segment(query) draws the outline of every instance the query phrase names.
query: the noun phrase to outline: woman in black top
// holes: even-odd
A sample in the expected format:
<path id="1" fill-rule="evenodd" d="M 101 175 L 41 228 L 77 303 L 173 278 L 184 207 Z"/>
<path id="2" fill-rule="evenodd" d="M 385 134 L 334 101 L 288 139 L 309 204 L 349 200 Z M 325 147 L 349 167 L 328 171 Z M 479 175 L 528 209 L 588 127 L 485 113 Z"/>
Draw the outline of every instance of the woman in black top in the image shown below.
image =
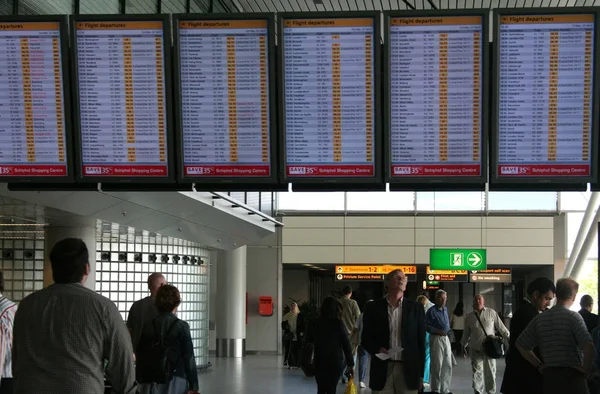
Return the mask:
<path id="1" fill-rule="evenodd" d="M 315 324 L 314 330 L 309 331 L 309 338 L 314 344 L 314 353 L 315 375 L 318 389 L 317 394 L 335 394 L 338 383 L 346 366 L 348 367 L 347 373 L 353 375 L 354 362 L 347 332 L 341 320 L 342 306 L 334 297 L 327 297 L 323 302 L 321 308 L 321 315 Z"/>
<path id="2" fill-rule="evenodd" d="M 156 306 L 160 315 L 144 326 L 136 351 L 137 360 L 136 367 L 136 377 L 139 384 L 139 394 L 198 394 L 198 378 L 189 324 L 175 316 L 177 309 L 181 302 L 180 294 L 177 288 L 171 285 L 163 285 L 158 291 L 156 297 Z M 155 383 L 156 376 L 151 376 L 150 368 L 154 367 L 155 360 L 148 360 L 149 348 L 156 342 L 156 338 L 163 338 L 169 349 L 169 353 L 172 357 L 175 367 L 172 380 L 166 384 Z"/>

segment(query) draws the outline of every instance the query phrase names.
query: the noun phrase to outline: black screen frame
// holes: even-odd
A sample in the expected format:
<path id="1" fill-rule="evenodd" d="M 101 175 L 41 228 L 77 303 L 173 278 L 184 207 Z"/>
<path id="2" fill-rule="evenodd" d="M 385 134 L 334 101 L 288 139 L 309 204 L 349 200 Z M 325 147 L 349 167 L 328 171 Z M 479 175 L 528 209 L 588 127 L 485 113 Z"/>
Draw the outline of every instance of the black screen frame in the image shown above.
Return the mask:
<path id="1" fill-rule="evenodd" d="M 63 108 L 66 162 L 67 172 L 67 176 L 29 176 L 19 175 L 12 176 L 0 175 L 0 181 L 4 182 L 17 183 L 46 184 L 50 183 L 71 184 L 75 181 L 75 173 L 73 139 L 72 114 L 71 83 L 70 62 L 68 17 L 61 15 L 33 15 L 31 16 L 0 16 L 0 23 L 9 23 L 50 22 L 55 22 L 59 23 L 59 28 L 63 98 Z"/>
<path id="2" fill-rule="evenodd" d="M 271 13 L 245 13 L 225 14 L 220 13 L 216 14 L 173 14 L 173 70 L 175 106 L 175 131 L 177 138 L 177 155 L 178 183 L 195 183 L 198 190 L 215 189 L 221 190 L 224 188 L 228 190 L 283 190 L 279 185 L 279 174 L 277 148 L 278 143 L 277 128 L 277 81 L 276 74 L 277 66 L 276 59 L 275 16 Z M 243 177 L 236 176 L 218 177 L 214 176 L 206 177 L 185 175 L 184 166 L 183 143 L 182 99 L 180 94 L 181 76 L 180 67 L 179 22 L 184 21 L 213 21 L 225 20 L 267 20 L 267 43 L 268 49 L 267 60 L 268 64 L 269 98 L 269 139 L 270 175 L 258 177 Z"/>
<path id="3" fill-rule="evenodd" d="M 534 184 L 554 184 L 567 186 L 571 184 L 578 184 L 593 183 L 597 181 L 598 173 L 598 135 L 599 118 L 597 108 L 600 91 L 599 76 L 599 63 L 597 59 L 600 52 L 599 15 L 597 9 L 588 7 L 575 7 L 571 8 L 530 8 L 494 9 L 493 20 L 494 26 L 493 31 L 494 53 L 492 74 L 494 86 L 492 100 L 492 108 L 490 160 L 490 184 L 511 184 L 514 190 L 520 185 L 529 184 L 525 187 L 529 190 L 535 189 Z M 498 176 L 499 158 L 499 127 L 500 49 L 499 41 L 500 29 L 499 18 L 503 16 L 556 15 L 574 15 L 577 14 L 586 14 L 594 16 L 594 48 L 592 72 L 593 76 L 592 87 L 592 120 L 590 136 L 590 176 Z"/>
<path id="4" fill-rule="evenodd" d="M 175 163 L 175 143 L 173 121 L 173 111 L 172 96 L 173 98 L 171 60 L 171 31 L 170 16 L 166 14 L 147 15 L 143 14 L 125 14 L 107 15 L 103 14 L 93 15 L 80 15 L 70 16 L 71 42 L 71 61 L 73 84 L 73 113 L 75 144 L 79 148 L 75 157 L 77 181 L 83 183 L 91 182 L 96 183 L 124 184 L 131 183 L 156 184 L 171 184 L 176 182 Z M 146 176 L 142 177 L 128 176 L 83 176 L 83 153 L 80 122 L 80 115 L 79 76 L 77 50 L 77 34 L 76 23 L 81 22 L 138 22 L 140 21 L 153 21 L 162 23 L 163 31 L 164 76 L 165 92 L 165 106 L 166 114 L 165 119 L 166 127 L 165 131 L 167 144 L 167 167 L 168 175 L 163 177 Z"/>
<path id="5" fill-rule="evenodd" d="M 381 13 L 377 11 L 361 11 L 327 12 L 287 12 L 278 14 L 278 94 L 279 102 L 278 111 L 279 125 L 280 167 L 280 178 L 283 183 L 292 183 L 294 190 L 318 190 L 322 188 L 329 190 L 385 190 L 385 184 L 383 180 L 382 131 L 381 116 L 377 116 L 383 111 L 381 100 L 381 47 L 380 43 L 381 31 Z M 374 176 L 366 177 L 287 176 L 287 166 L 285 102 L 285 62 L 283 32 L 283 21 L 289 19 L 344 19 L 347 18 L 373 18 L 374 37 L 373 42 L 374 98 L 374 129 L 373 133 L 374 141 Z"/>
<path id="6" fill-rule="evenodd" d="M 406 187 L 433 189 L 437 187 L 441 188 L 452 189 L 456 187 L 471 190 L 483 190 L 488 179 L 488 150 L 489 140 L 488 136 L 489 124 L 489 51 L 489 10 L 480 9 L 466 10 L 390 11 L 384 12 L 384 72 L 385 82 L 388 89 L 384 89 L 384 147 L 385 179 L 390 185 L 390 190 L 406 190 Z M 481 172 L 479 176 L 409 176 L 403 177 L 393 176 L 391 171 L 393 164 L 391 158 L 391 89 L 391 51 L 390 44 L 391 18 L 428 17 L 460 17 L 477 16 L 482 17 L 481 68 L 481 117 L 480 140 L 481 144 L 480 155 Z"/>

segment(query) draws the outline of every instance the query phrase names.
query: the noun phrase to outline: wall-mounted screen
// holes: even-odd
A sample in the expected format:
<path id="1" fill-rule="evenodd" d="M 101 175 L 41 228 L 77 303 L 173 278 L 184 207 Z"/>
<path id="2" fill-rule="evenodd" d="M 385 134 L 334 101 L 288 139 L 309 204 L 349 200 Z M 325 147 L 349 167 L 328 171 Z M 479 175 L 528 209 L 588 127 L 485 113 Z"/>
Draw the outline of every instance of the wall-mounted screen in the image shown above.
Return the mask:
<path id="1" fill-rule="evenodd" d="M 80 162 L 80 178 L 84 180 L 98 180 L 102 178 L 115 182 L 119 179 L 148 182 L 173 178 L 169 163 L 169 112 L 170 100 L 167 88 L 169 84 L 169 57 L 167 51 L 171 41 L 167 20 L 159 16 L 146 20 L 134 19 L 133 15 L 122 20 L 106 17 L 101 20 L 91 19 L 76 16 L 73 23 L 78 113 L 79 138 L 81 147 Z"/>
<path id="2" fill-rule="evenodd" d="M 22 17 L 18 19 L 6 17 L 0 20 L 0 51 L 3 55 L 0 66 L 0 178 L 13 182 L 27 181 L 34 182 L 58 182 L 71 180 L 73 176 L 70 164 L 70 125 L 68 113 L 70 105 L 68 90 L 68 75 L 66 58 L 68 54 L 67 20 L 60 17 Z"/>
<path id="3" fill-rule="evenodd" d="M 496 14 L 496 90 L 494 152 L 495 158 L 491 169 L 494 181 L 515 183 L 536 181 L 577 182 L 593 180 L 595 176 L 597 119 L 597 111 L 593 112 L 595 85 L 594 78 L 596 46 L 596 22 L 594 13 L 550 14 L 543 11 L 533 14 L 507 13 L 499 9 Z"/>
<path id="4" fill-rule="evenodd" d="M 428 182 L 436 179 L 448 182 L 486 182 L 485 162 L 486 142 L 483 130 L 487 112 L 486 87 L 486 55 L 487 19 L 484 12 L 463 15 L 398 13 L 386 15 L 387 27 L 387 70 L 386 75 L 389 87 L 385 92 L 387 105 L 388 177 L 389 182 Z"/>
<path id="5" fill-rule="evenodd" d="M 378 126 L 381 115 L 377 112 L 378 102 L 376 77 L 379 52 L 379 14 L 361 14 L 345 16 L 321 16 L 308 14 L 304 17 L 283 14 L 280 18 L 280 35 L 282 52 L 280 69 L 282 112 L 284 178 L 292 182 L 339 179 L 349 182 L 374 182 L 380 177 L 378 143 Z"/>
<path id="6" fill-rule="evenodd" d="M 241 18 L 210 19 L 211 16 L 185 15 L 176 16 L 176 50 L 178 85 L 177 91 L 180 144 L 181 178 L 201 182 L 217 182 L 221 178 L 225 183 L 237 178 L 245 182 L 265 182 L 276 179 L 272 157 L 275 113 L 272 109 L 274 99 L 274 21 L 271 15 L 245 15 Z"/>

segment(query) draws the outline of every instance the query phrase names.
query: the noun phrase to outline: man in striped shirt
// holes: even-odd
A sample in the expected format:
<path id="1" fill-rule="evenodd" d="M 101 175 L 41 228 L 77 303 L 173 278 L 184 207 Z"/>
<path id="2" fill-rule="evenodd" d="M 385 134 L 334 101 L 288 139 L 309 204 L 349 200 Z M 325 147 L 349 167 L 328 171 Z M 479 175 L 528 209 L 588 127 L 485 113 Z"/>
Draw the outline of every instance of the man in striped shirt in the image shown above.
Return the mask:
<path id="1" fill-rule="evenodd" d="M 0 388 L 0 394 L 13 394 L 12 356 L 13 334 L 13 326 L 14 318 L 17 308 L 16 304 L 7 298 L 0 294 L 0 371 L 1 375 Z M 0 272 L 0 293 L 4 293 L 4 278 L 3 273 Z"/>
<path id="2" fill-rule="evenodd" d="M 595 351 L 592 339 L 580 314 L 569 309 L 573 304 L 580 285 L 570 277 L 557 280 L 556 293 L 557 304 L 548 311 L 535 317 L 519 337 L 516 344 L 517 348 L 524 358 L 540 371 L 543 377 L 543 393 L 548 394 L 589 394 L 586 380 L 590 372 Z M 538 345 L 541 359 L 537 357 L 533 350 Z"/>

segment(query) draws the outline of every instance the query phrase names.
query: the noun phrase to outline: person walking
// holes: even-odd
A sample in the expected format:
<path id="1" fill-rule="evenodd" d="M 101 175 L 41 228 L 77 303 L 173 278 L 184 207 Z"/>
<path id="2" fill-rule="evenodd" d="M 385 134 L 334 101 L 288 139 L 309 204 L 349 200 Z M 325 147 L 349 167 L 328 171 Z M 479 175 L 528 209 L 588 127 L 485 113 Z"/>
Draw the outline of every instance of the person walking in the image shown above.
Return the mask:
<path id="1" fill-rule="evenodd" d="M 429 332 L 426 332 L 425 341 L 425 351 L 424 374 L 423 378 L 424 388 L 427 389 L 430 387 L 430 336 Z M 417 297 L 417 302 L 422 304 L 424 308 L 425 314 L 429 308 L 428 305 L 430 302 L 425 295 L 422 294 Z"/>
<path id="2" fill-rule="evenodd" d="M 556 305 L 548 311 L 537 315 L 524 330 L 517 340 L 516 345 L 522 356 L 543 375 L 543 394 L 588 394 L 587 378 L 590 374 L 595 354 L 594 344 L 583 319 L 579 313 L 570 310 L 579 289 L 579 284 L 571 278 L 562 278 L 556 282 Z M 540 350 L 541 360 L 533 350 L 537 346 Z"/>
<path id="3" fill-rule="evenodd" d="M 14 385 L 12 367 L 13 330 L 14 320 L 15 314 L 17 310 L 17 305 L 3 295 L 5 287 L 4 276 L 0 271 L 0 371 L 1 375 L 0 388 L 0 394 L 13 394 L 14 390 Z"/>
<path id="4" fill-rule="evenodd" d="M 85 243 L 81 239 L 67 238 L 56 243 L 49 255 L 54 284 L 31 294 L 21 301 L 14 320 L 13 367 L 15 394 L 61 394 L 68 393 L 105 394 L 105 375 L 111 384 L 113 391 L 119 394 L 132 394 L 136 392 L 135 372 L 131 339 L 122 317 L 114 303 L 107 298 L 83 286 L 90 274 L 89 253 Z"/>
<path id="5" fill-rule="evenodd" d="M 367 350 L 361 345 L 359 345 L 357 353 L 358 355 L 358 365 L 359 387 L 362 388 L 366 388 L 365 380 L 367 371 L 367 367 L 369 362 L 369 354 Z M 359 336 L 358 334 L 359 342 L 361 337 L 362 339 L 364 313 L 361 313 L 357 321 L 356 326 Z M 365 305 L 365 309 L 368 304 L 373 300 L 368 300 Z"/>
<path id="6" fill-rule="evenodd" d="M 456 305 L 451 318 L 450 324 L 452 331 L 454 335 L 455 342 L 453 344 L 453 349 L 456 355 L 461 355 L 462 351 L 461 346 L 461 342 L 464 330 L 464 324 L 465 320 L 464 311 L 464 305 L 462 302 L 458 302 Z"/>
<path id="7" fill-rule="evenodd" d="M 342 290 L 342 296 L 339 300 L 342 307 L 342 314 L 341 316 L 343 324 L 347 331 L 350 340 L 353 358 L 355 358 L 357 353 L 357 349 L 360 342 L 358 338 L 358 331 L 356 328 L 356 323 L 361 313 L 360 309 L 357 302 L 351 298 L 353 292 L 351 286 L 344 286 Z M 347 381 L 345 373 L 342 377 L 342 382 L 346 383 Z"/>
<path id="8" fill-rule="evenodd" d="M 468 314 L 465 319 L 465 327 L 461 343 L 465 357 L 470 357 L 473 377 L 473 387 L 475 394 L 495 394 L 496 390 L 496 359 L 488 357 L 484 349 L 483 344 L 487 337 L 499 332 L 506 340 L 511 335 L 495 310 L 485 307 L 485 299 L 481 294 L 477 294 L 473 300 L 473 311 Z"/>
<path id="9" fill-rule="evenodd" d="M 290 311 L 286 314 L 285 314 L 282 322 L 282 326 L 285 333 L 289 332 L 288 337 L 286 338 L 284 333 L 284 339 L 288 340 L 284 343 L 284 347 L 287 348 L 287 354 L 284 355 L 284 365 L 288 365 L 288 369 L 299 367 L 300 359 L 300 341 L 302 332 L 300 329 L 301 325 L 300 311 L 296 302 L 292 302 L 290 305 Z"/>
<path id="10" fill-rule="evenodd" d="M 370 375 L 369 386 L 374 394 L 416 394 L 423 386 L 424 361 L 425 353 L 425 316 L 423 306 L 414 301 L 404 297 L 407 283 L 407 278 L 402 270 L 393 270 L 385 276 L 385 285 L 388 291 L 387 295 L 368 304 L 365 310 L 363 322 L 362 346 L 371 354 Z"/>
<path id="11" fill-rule="evenodd" d="M 147 282 L 150 295 L 133 303 L 129 311 L 126 323 L 130 333 L 134 351 L 136 348 L 144 326 L 144 325 L 156 318 L 159 313 L 155 305 L 156 301 L 156 295 L 161 286 L 165 285 L 167 283 L 165 277 L 159 273 L 153 273 L 148 277 Z"/>
<path id="12" fill-rule="evenodd" d="M 157 291 L 155 296 L 156 308 L 159 315 L 145 325 L 140 336 L 136 350 L 136 379 L 140 383 L 139 394 L 198 394 L 198 376 L 189 324 L 177 318 L 175 314 L 181 303 L 180 291 L 173 285 L 163 285 Z M 156 369 L 155 361 L 163 361 L 154 359 L 153 348 L 158 338 L 165 343 L 169 354 L 176 355 L 171 359 L 173 371 L 171 380 L 167 383 L 157 383 L 153 373 Z"/>
<path id="13" fill-rule="evenodd" d="M 580 304 L 581 309 L 580 309 L 579 313 L 583 318 L 587 328 L 590 333 L 598 326 L 599 320 L 599 315 L 592 313 L 593 305 L 594 301 L 592 297 L 586 294 L 581 297 Z"/>
<path id="14" fill-rule="evenodd" d="M 506 357 L 506 367 L 500 391 L 504 394 L 519 394 L 523 393 L 532 394 L 543 394 L 542 385 L 542 375 L 530 363 L 525 360 L 516 347 L 516 341 L 528 325 L 535 317 L 549 306 L 554 296 L 556 290 L 554 284 L 550 279 L 541 277 L 534 280 L 528 285 L 527 292 L 527 298 L 522 300 L 512 318 L 510 326 L 510 342 L 508 351 Z M 539 348 L 535 348 L 536 355 L 540 358 Z"/>
<path id="15" fill-rule="evenodd" d="M 446 301 L 447 303 L 447 293 L 441 289 L 436 291 L 434 306 L 429 309 L 426 314 L 427 330 L 430 335 L 431 361 L 430 384 L 432 393 L 441 394 L 451 394 L 450 389 L 452 377 L 452 355 L 451 344 L 448 335 L 450 331 L 450 321 L 447 312 Z"/>
<path id="16" fill-rule="evenodd" d="M 314 343 L 314 355 L 315 377 L 317 384 L 317 394 L 335 394 L 338 383 L 346 366 L 346 373 L 350 376 L 354 375 L 354 361 L 351 350 L 350 342 L 347 331 L 342 321 L 342 306 L 339 301 L 332 297 L 326 297 L 321 306 L 320 317 L 316 322 L 313 329 L 308 332 L 308 341 Z"/>

